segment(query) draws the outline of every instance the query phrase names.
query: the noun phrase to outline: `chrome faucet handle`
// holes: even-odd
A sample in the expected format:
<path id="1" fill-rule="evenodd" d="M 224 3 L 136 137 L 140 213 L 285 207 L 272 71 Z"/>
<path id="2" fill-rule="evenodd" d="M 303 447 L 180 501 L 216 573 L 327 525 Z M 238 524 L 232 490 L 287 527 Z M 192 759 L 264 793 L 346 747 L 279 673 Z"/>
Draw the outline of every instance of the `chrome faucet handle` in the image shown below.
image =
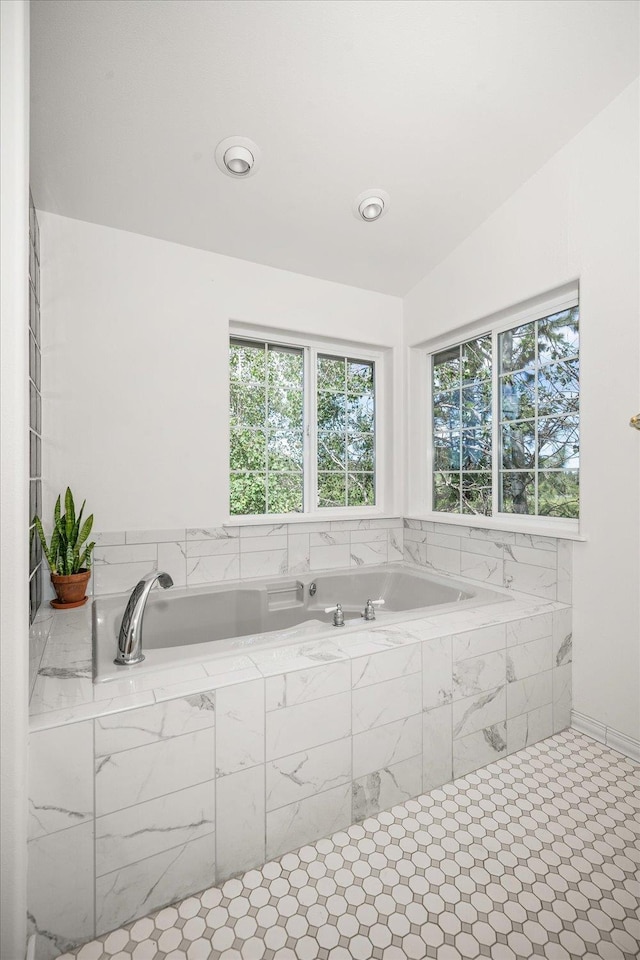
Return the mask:
<path id="1" fill-rule="evenodd" d="M 335 604 L 337 605 L 325 608 L 325 613 L 333 613 L 333 625 L 336 627 L 341 627 L 345 625 L 345 621 L 342 606 L 340 603 Z"/>
<path id="2" fill-rule="evenodd" d="M 364 611 L 361 615 L 366 621 L 371 621 L 376 619 L 375 614 L 375 606 L 380 606 L 385 604 L 385 600 L 381 598 L 374 601 L 370 599 L 367 600 Z"/>

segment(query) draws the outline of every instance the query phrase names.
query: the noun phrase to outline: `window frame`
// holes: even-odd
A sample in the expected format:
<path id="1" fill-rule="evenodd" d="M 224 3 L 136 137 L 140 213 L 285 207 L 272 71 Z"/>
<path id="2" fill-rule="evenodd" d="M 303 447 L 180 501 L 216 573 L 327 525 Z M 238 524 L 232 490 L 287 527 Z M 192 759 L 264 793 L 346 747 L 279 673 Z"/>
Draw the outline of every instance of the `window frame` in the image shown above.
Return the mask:
<path id="1" fill-rule="evenodd" d="M 579 518 L 565 518 L 534 514 L 517 514 L 499 511 L 500 467 L 500 407 L 498 347 L 499 335 L 514 328 L 576 306 L 580 307 L 578 286 L 573 284 L 570 290 L 538 300 L 532 305 L 504 311 L 497 315 L 458 329 L 457 333 L 444 335 L 422 346 L 424 364 L 418 365 L 422 370 L 426 369 L 426 390 L 422 390 L 423 423 L 426 427 L 426 434 L 425 479 L 421 501 L 417 516 L 436 522 L 508 529 L 542 534 L 543 528 L 546 535 L 579 539 L 582 508 L 582 494 L 579 486 Z M 433 402 L 433 356 L 447 349 L 485 335 L 491 335 L 492 349 L 491 383 L 492 387 L 491 425 L 492 433 L 492 511 L 491 515 L 454 513 L 433 510 L 434 467 Z M 579 443 L 581 448 L 582 432 L 581 403 L 582 383 L 582 370 L 580 366 L 579 395 L 578 399 Z M 580 317 L 578 357 L 581 358 L 581 321 Z"/>
<path id="2" fill-rule="evenodd" d="M 303 511 L 287 513 L 229 514 L 225 526 L 319 521 L 361 519 L 388 515 L 384 508 L 387 494 L 384 469 L 387 441 L 385 425 L 386 397 L 385 381 L 386 375 L 387 351 L 352 342 L 317 338 L 252 326 L 231 324 L 228 333 L 228 347 L 233 340 L 244 340 L 303 350 Z M 317 505 L 318 493 L 318 474 L 317 455 L 318 451 L 317 406 L 317 359 L 320 354 L 374 363 L 374 472 L 375 504 L 365 506 L 321 507 Z M 227 420 L 227 501 L 230 510 L 230 424 Z M 227 363 L 227 396 L 229 396 L 231 380 Z"/>

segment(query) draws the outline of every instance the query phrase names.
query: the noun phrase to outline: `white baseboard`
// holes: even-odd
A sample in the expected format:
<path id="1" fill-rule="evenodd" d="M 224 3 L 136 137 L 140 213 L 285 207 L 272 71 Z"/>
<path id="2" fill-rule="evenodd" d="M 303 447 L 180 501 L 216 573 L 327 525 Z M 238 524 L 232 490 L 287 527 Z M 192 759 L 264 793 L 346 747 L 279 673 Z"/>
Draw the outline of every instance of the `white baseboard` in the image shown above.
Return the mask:
<path id="1" fill-rule="evenodd" d="M 606 734 L 607 730 L 606 725 L 572 709 L 571 714 L 571 726 L 601 743 L 606 745 Z"/>
<path id="2" fill-rule="evenodd" d="M 636 762 L 640 764 L 640 741 L 618 731 L 586 715 L 572 710 L 571 717 L 571 726 L 578 731 L 587 735 Z"/>
<path id="3" fill-rule="evenodd" d="M 609 728 L 607 731 L 607 745 L 628 757 L 638 763 L 640 763 L 640 741 L 632 738 L 624 734 Z"/>

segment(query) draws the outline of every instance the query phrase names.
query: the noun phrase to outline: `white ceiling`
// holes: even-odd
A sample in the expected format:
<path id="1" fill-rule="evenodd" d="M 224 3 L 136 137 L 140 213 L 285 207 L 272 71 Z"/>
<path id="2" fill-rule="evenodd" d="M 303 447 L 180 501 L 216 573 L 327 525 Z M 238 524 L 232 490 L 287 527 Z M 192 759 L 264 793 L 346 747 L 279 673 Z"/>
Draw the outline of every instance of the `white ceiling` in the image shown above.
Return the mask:
<path id="1" fill-rule="evenodd" d="M 297 0 L 32 0 L 32 186 L 37 206 L 45 210 L 323 278 L 397 295 L 405 294 L 638 74 L 638 0 Z M 253 178 L 239 182 L 221 174 L 213 161 L 217 142 L 235 133 L 253 139 L 262 150 L 261 168 Z M 392 197 L 388 215 L 372 225 L 357 221 L 350 210 L 355 196 L 368 187 L 383 187 Z"/>

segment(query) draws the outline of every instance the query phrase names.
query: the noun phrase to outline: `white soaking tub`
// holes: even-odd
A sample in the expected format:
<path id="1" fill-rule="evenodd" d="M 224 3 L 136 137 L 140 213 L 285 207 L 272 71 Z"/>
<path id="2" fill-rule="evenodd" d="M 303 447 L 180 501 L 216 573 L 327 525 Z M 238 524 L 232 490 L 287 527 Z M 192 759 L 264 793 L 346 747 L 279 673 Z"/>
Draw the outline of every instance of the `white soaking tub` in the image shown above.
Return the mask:
<path id="1" fill-rule="evenodd" d="M 226 582 L 202 587 L 154 591 L 149 598 L 144 615 L 142 644 L 145 661 L 132 665 L 114 664 L 117 640 L 128 594 L 96 599 L 93 604 L 93 646 L 94 682 L 117 680 L 254 649 L 278 646 L 324 636 L 336 638 L 357 630 L 369 629 L 423 616 L 507 599 L 506 595 L 456 579 L 436 575 L 406 562 L 376 566 L 249 581 Z M 384 600 L 384 604 L 376 607 L 376 621 L 368 622 L 362 618 L 367 599 Z M 343 606 L 345 627 L 334 627 L 332 614 L 324 611 L 338 603 Z"/>

